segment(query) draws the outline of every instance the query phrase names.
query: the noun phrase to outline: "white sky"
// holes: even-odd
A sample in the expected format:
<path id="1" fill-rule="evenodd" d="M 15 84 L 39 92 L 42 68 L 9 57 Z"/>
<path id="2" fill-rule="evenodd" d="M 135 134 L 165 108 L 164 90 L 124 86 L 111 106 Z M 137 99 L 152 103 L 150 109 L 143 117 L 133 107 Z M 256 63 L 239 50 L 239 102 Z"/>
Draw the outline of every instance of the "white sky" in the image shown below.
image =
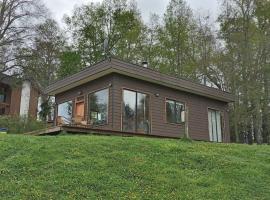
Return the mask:
<path id="1" fill-rule="evenodd" d="M 80 5 L 84 3 L 93 2 L 101 2 L 101 0 L 43 0 L 45 4 L 50 10 L 52 14 L 52 17 L 57 20 L 60 24 L 63 24 L 63 15 L 66 14 L 71 15 L 73 9 L 75 5 Z M 219 0 L 186 0 L 186 1 L 191 8 L 192 8 L 195 15 L 198 13 L 205 14 L 210 14 L 212 18 L 211 17 L 211 21 L 215 21 L 215 20 L 218 15 Z M 151 13 L 155 13 L 160 15 L 161 16 L 162 16 L 166 8 L 169 1 L 170 0 L 137 0 L 138 6 L 141 12 L 144 21 L 147 22 Z"/>

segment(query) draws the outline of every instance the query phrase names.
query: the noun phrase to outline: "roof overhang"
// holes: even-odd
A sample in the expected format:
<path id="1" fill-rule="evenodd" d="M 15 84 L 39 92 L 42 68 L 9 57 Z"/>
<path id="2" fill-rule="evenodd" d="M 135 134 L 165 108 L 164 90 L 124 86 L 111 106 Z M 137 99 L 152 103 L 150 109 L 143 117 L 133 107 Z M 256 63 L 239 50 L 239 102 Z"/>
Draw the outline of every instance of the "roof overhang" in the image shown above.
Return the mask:
<path id="1" fill-rule="evenodd" d="M 142 80 L 160 85 L 182 91 L 202 96 L 221 101 L 226 102 L 234 102 L 234 97 L 231 93 L 226 92 L 189 81 L 169 76 L 150 69 L 139 66 L 115 59 L 103 61 L 91 67 L 85 69 L 80 72 L 75 74 L 71 76 L 56 82 L 46 88 L 45 92 L 49 95 L 55 95 L 66 91 L 86 83 L 97 79 L 110 74 L 115 73 Z"/>

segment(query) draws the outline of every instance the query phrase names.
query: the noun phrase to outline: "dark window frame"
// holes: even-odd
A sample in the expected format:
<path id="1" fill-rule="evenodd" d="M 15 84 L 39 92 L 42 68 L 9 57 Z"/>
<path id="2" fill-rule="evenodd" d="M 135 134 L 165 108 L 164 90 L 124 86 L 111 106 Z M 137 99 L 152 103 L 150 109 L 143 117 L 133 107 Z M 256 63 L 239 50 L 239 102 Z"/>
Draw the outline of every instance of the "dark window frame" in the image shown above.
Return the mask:
<path id="1" fill-rule="evenodd" d="M 131 131 L 126 131 L 129 132 L 136 133 L 140 134 L 140 132 L 138 132 L 138 128 L 137 126 L 138 122 L 137 109 L 138 104 L 137 100 L 138 96 L 138 93 L 146 95 L 148 95 L 149 99 L 149 109 L 148 107 L 149 113 L 149 124 L 150 122 L 148 133 L 143 133 L 146 134 L 151 134 L 152 129 L 151 112 L 151 97 L 150 93 L 139 90 L 123 87 L 122 90 L 121 110 L 121 131 L 124 131 L 123 126 L 123 115 L 124 99 L 124 90 L 132 92 L 136 93 L 135 94 L 135 132 Z"/>
<path id="2" fill-rule="evenodd" d="M 88 105 L 87 112 L 88 120 L 87 120 L 90 125 L 97 126 L 101 126 L 108 125 L 109 123 L 109 114 L 110 98 L 110 87 L 103 87 L 105 88 L 98 89 L 91 92 L 87 94 L 87 107 Z M 90 121 L 91 123 L 91 110 L 90 95 L 91 95 L 98 92 L 102 91 L 104 90 L 108 90 L 108 95 L 107 110 L 107 118 L 105 123 L 95 124 L 96 123 L 91 124 Z"/>
<path id="3" fill-rule="evenodd" d="M 181 122 L 176 122 L 176 116 L 173 117 L 175 118 L 174 122 L 172 122 L 168 121 L 167 114 L 167 101 L 173 101 L 174 103 L 174 111 L 176 111 L 176 104 L 178 103 L 182 104 L 184 108 L 183 111 L 186 111 L 186 106 L 185 102 L 170 98 L 165 98 L 165 121 L 167 124 L 176 125 L 180 125 L 184 124 L 187 119 L 186 118 L 183 122 L 181 118 L 181 113 L 180 116 Z"/>

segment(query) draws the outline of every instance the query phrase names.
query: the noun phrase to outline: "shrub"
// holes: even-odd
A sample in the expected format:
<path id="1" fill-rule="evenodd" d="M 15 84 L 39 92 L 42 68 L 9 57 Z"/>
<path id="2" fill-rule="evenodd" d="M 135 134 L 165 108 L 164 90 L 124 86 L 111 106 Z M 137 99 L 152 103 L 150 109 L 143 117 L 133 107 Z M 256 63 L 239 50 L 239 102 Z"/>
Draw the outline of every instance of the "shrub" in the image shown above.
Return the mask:
<path id="1" fill-rule="evenodd" d="M 3 128 L 8 128 L 8 133 L 16 134 L 20 134 L 37 130 L 46 128 L 46 124 L 43 122 L 37 121 L 36 119 L 23 117 L 9 116 L 0 116 L 0 127 Z"/>

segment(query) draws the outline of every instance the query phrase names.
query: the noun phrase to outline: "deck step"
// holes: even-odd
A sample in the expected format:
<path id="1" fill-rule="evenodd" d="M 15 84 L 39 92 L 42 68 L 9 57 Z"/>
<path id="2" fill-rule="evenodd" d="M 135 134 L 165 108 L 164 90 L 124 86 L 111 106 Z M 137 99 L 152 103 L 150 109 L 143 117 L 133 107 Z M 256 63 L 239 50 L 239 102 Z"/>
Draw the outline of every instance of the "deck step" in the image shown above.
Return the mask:
<path id="1" fill-rule="evenodd" d="M 29 132 L 23 134 L 28 135 L 37 135 L 35 136 L 42 135 L 46 135 L 60 132 L 62 129 L 61 127 L 57 126 L 49 128 L 33 131 Z"/>

